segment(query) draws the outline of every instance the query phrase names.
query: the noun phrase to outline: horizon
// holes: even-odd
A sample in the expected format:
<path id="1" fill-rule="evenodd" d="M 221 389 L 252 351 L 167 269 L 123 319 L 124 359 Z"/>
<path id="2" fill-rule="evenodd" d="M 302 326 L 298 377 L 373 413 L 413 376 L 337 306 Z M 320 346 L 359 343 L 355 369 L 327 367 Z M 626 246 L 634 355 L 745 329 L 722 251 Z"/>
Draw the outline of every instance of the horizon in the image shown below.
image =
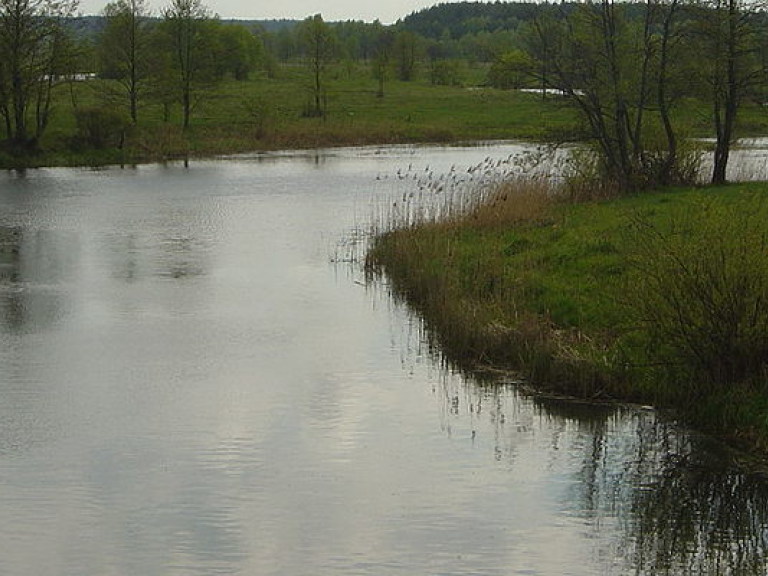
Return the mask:
<path id="1" fill-rule="evenodd" d="M 378 20 L 384 24 L 391 24 L 415 12 L 443 3 L 456 3 L 452 0 L 390 0 L 384 3 L 363 3 L 353 0 L 333 0 L 329 2 L 320 2 L 316 0 L 286 0 L 278 4 L 276 8 L 263 6 L 242 0 L 212 0 L 203 4 L 222 19 L 261 20 L 301 20 L 320 13 L 325 21 L 358 21 L 371 22 Z M 108 2 L 104 0 L 83 0 L 79 7 L 79 13 L 85 16 L 100 15 Z M 157 13 L 163 7 L 169 3 L 156 0 L 150 0 L 150 6 L 153 13 Z"/>

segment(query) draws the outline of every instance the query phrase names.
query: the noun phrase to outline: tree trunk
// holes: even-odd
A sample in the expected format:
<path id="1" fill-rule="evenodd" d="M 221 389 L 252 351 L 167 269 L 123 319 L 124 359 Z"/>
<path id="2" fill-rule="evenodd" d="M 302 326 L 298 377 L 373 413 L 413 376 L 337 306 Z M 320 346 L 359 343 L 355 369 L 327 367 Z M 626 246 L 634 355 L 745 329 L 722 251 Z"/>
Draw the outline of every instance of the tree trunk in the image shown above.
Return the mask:
<path id="1" fill-rule="evenodd" d="M 736 68 L 737 52 L 737 20 L 739 16 L 736 0 L 728 0 L 726 51 L 726 74 L 722 105 L 724 109 L 721 114 L 720 103 L 716 101 L 715 119 L 717 132 L 712 179 L 713 184 L 725 184 L 727 180 L 727 168 L 734 131 L 739 99 L 740 86 Z"/>

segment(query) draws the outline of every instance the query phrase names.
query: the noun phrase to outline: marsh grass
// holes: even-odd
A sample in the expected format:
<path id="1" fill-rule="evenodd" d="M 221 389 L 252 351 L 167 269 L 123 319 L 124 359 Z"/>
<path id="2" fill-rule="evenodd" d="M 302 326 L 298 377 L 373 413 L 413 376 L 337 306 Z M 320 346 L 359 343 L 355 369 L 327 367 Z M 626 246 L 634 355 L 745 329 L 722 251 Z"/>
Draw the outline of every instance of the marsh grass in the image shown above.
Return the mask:
<path id="1" fill-rule="evenodd" d="M 416 179 L 410 192 L 406 191 L 375 218 L 377 234 L 365 263 L 370 278 L 386 276 L 394 296 L 407 302 L 422 314 L 431 345 L 444 351 L 450 363 L 472 370 L 504 370 L 540 385 L 569 382 L 581 397 L 599 397 L 607 394 L 608 380 L 613 378 L 614 362 L 606 346 L 582 332 L 573 322 L 558 323 L 554 317 L 573 307 L 566 299 L 548 297 L 539 272 L 549 258 L 540 248 L 550 241 L 540 233 L 556 232 L 562 223 L 561 209 L 565 190 L 528 157 L 509 157 L 500 161 L 487 158 L 458 177 L 454 171 L 438 176 L 429 173 Z M 408 181 L 411 171 L 400 174 Z M 553 315 L 551 308 L 561 308 Z"/>
<path id="2" fill-rule="evenodd" d="M 411 305 L 423 318 L 431 348 L 441 350 L 451 365 L 470 371 L 508 372 L 537 388 L 589 399 L 631 400 L 673 408 L 696 425 L 761 446 L 768 445 L 768 258 L 768 204 L 765 184 L 680 189 L 609 200 L 574 201 L 567 188 L 546 177 L 512 175 L 513 159 L 497 168 L 489 159 L 478 172 L 483 176 L 446 189 L 446 176 L 432 176 L 426 189 L 401 196 L 390 212 L 379 216 L 378 233 L 367 255 L 366 266 L 371 278 L 385 278 L 393 295 Z M 511 169 L 496 180 L 490 171 Z"/>

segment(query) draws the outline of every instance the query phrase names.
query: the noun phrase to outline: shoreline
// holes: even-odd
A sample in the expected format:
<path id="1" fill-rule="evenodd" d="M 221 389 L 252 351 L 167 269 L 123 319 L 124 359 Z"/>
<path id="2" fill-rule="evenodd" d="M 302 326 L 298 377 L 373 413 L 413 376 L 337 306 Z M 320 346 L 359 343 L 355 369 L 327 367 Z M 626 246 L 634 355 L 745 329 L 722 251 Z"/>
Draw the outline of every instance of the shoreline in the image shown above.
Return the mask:
<path id="1" fill-rule="evenodd" d="M 386 231 L 375 238 L 366 263 L 369 274 L 385 276 L 395 297 L 404 301 L 423 319 L 430 344 L 441 351 L 447 362 L 461 371 L 514 375 L 536 394 L 561 396 L 589 402 L 648 405 L 672 413 L 687 425 L 765 458 L 768 454 L 768 386 L 760 353 L 755 371 L 736 371 L 720 380 L 712 374 L 730 362 L 728 350 L 713 349 L 709 364 L 699 364 L 681 343 L 647 325 L 645 303 L 627 301 L 657 290 L 634 268 L 640 257 L 645 267 L 659 260 L 625 230 L 639 214 L 655 226 L 692 224 L 691 233 L 700 234 L 695 219 L 711 212 L 718 217 L 699 241 L 710 242 L 713 234 L 738 243 L 738 223 L 750 219 L 761 229 L 768 220 L 768 201 L 762 201 L 768 186 L 767 182 L 723 187 L 673 190 L 605 201 L 536 207 L 536 211 L 504 222 L 487 220 L 482 207 L 449 222 L 428 222 Z M 680 250 L 698 250 L 688 241 L 680 244 Z M 702 337 L 702 349 L 710 344 Z M 732 273 L 742 274 L 737 264 Z M 518 204 L 530 201 L 518 197 Z"/>

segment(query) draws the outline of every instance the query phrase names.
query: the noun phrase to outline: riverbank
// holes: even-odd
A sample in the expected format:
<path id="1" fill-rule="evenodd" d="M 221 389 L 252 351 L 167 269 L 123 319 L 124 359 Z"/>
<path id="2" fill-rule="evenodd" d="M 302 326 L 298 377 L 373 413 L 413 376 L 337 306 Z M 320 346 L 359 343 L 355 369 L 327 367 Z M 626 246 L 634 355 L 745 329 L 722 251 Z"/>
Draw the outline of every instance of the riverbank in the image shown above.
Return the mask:
<path id="1" fill-rule="evenodd" d="M 462 85 L 433 85 L 426 77 L 407 82 L 390 80 L 385 83 L 383 98 L 378 96 L 378 86 L 366 65 L 335 66 L 328 81 L 327 114 L 321 118 L 304 116 L 308 95 L 306 71 L 302 66 L 282 66 L 275 77 L 257 76 L 245 81 L 226 80 L 197 94 L 190 127 L 182 131 L 179 106 L 166 107 L 149 99 L 141 104 L 137 126 L 129 124 L 124 101 L 115 98 L 120 88 L 111 81 L 96 79 L 59 85 L 54 92 L 54 114 L 36 153 L 18 157 L 0 149 L 0 169 L 51 166 L 95 166 L 142 163 L 249 152 L 328 147 L 414 143 L 455 143 L 484 140 L 574 141 L 580 133 L 576 111 L 567 101 L 557 96 L 544 99 L 538 94 L 485 87 L 487 68 L 479 65 L 467 68 Z M 688 102 L 678 110 L 678 120 L 690 136 L 707 137 L 712 131 L 707 108 L 700 102 Z M 766 134 L 768 126 L 762 107 L 746 103 L 740 115 L 740 136 Z"/>
<path id="2" fill-rule="evenodd" d="M 139 124 L 130 127 L 120 102 L 114 100 L 115 87 L 104 79 L 59 86 L 54 115 L 37 154 L 17 158 L 0 150 L 0 168 L 128 164 L 259 151 L 405 143 L 448 143 L 516 138 L 541 141 L 556 138 L 573 138 L 576 124 L 575 111 L 560 98 L 543 99 L 538 95 L 483 87 L 485 68 L 469 70 L 465 84 L 458 86 L 434 86 L 426 79 L 404 82 L 392 80 L 386 83 L 383 97 L 377 96 L 377 85 L 366 66 L 358 65 L 349 69 L 338 67 L 328 85 L 327 114 L 321 118 L 304 116 L 308 94 L 304 68 L 285 66 L 275 78 L 263 76 L 244 81 L 228 80 L 198 95 L 190 127 L 182 131 L 180 111 L 176 106 L 166 110 L 158 103 L 146 102 L 139 111 Z"/>
<path id="3" fill-rule="evenodd" d="M 767 213 L 766 184 L 747 184 L 716 188 L 680 189 L 606 201 L 572 202 L 542 182 L 521 181 L 492 189 L 483 200 L 446 217 L 398 225 L 376 237 L 366 263 L 369 273 L 385 275 L 394 294 L 414 307 L 424 319 L 429 337 L 452 364 L 467 371 L 510 372 L 538 389 L 593 400 L 635 401 L 672 409 L 695 426 L 757 449 L 768 447 L 768 391 L 765 359 L 768 355 L 768 265 L 765 261 Z"/>

